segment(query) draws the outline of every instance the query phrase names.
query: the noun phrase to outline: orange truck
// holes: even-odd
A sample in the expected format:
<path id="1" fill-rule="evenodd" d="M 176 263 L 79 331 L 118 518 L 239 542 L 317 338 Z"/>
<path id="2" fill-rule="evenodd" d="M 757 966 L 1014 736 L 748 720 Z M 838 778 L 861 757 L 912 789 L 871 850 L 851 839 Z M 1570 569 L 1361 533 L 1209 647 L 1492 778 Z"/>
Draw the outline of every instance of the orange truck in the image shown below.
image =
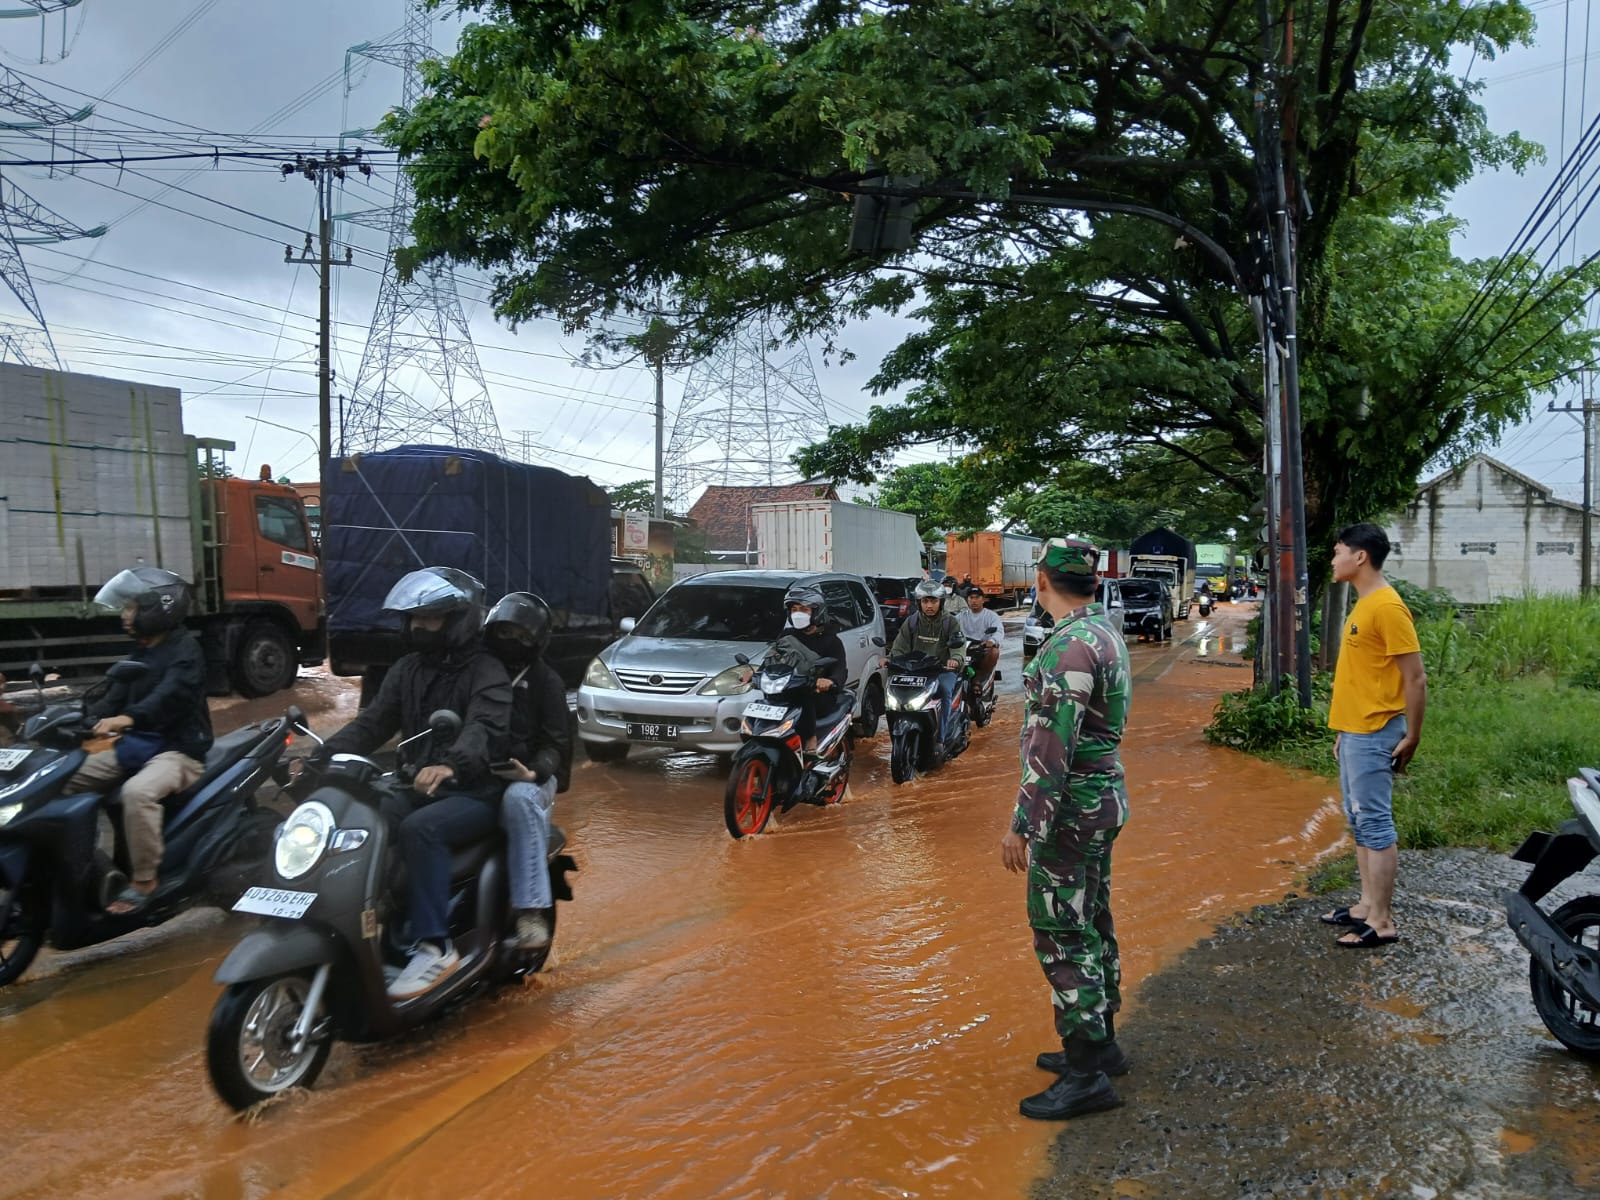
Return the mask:
<path id="1" fill-rule="evenodd" d="M 300 666 L 320 663 L 325 655 L 325 610 L 320 563 L 300 497 L 292 487 L 272 482 L 267 467 L 259 480 L 228 477 L 216 453 L 235 448 L 231 442 L 187 436 L 182 429 L 181 396 L 176 389 L 0 363 L 0 673 L 24 680 L 34 660 L 64 677 L 96 675 L 131 649 L 117 619 L 105 616 L 91 602 L 100 585 L 126 566 L 147 565 L 170 569 L 193 584 L 194 602 L 189 623 L 207 653 L 211 692 L 259 696 L 290 687 Z"/>
<path id="2" fill-rule="evenodd" d="M 1042 546 L 1041 539 L 995 531 L 980 531 L 966 534 L 947 534 L 944 572 L 959 584 L 968 577 L 990 597 L 1019 606 L 1035 582 L 1036 562 Z"/>

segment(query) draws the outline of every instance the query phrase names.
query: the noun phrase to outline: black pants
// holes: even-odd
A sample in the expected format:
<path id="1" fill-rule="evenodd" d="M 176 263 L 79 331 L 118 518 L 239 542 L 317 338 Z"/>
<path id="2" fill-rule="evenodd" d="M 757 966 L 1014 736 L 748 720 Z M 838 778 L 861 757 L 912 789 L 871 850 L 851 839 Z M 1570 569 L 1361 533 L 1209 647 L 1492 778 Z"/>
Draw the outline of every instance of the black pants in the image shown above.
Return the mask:
<path id="1" fill-rule="evenodd" d="M 399 844 L 408 875 L 408 911 L 414 939 L 442 942 L 449 938 L 448 913 L 452 851 L 484 839 L 498 827 L 498 806 L 490 800 L 462 794 L 445 794 L 414 809 L 399 824 Z"/>

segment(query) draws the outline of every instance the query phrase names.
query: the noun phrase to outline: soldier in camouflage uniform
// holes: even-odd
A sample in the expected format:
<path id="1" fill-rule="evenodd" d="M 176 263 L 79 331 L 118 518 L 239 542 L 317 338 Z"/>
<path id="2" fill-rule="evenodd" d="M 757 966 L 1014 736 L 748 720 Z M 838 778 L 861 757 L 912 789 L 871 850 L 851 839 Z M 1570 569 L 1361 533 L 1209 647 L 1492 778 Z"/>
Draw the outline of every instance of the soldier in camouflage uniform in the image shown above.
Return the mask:
<path id="1" fill-rule="evenodd" d="M 1119 749 L 1131 699 L 1131 676 L 1126 645 L 1105 618 L 1103 605 L 1094 602 L 1098 553 L 1091 544 L 1055 538 L 1045 545 L 1037 575 L 1038 599 L 1055 616 L 1055 627 L 1023 674 L 1027 706 L 1021 737 L 1021 783 L 1016 813 L 1002 844 L 1002 861 L 1008 870 L 1028 872 L 1027 910 L 1037 955 L 1052 990 L 1056 1027 L 1063 1049 L 1038 1055 L 1037 1066 L 1059 1074 L 1053 1086 L 1020 1102 L 1023 1116 L 1064 1119 L 1121 1103 L 1107 1076 L 1124 1074 L 1130 1065 L 1114 1039 L 1113 1015 L 1120 1007 L 1120 965 L 1110 906 L 1111 847 L 1129 814 Z"/>

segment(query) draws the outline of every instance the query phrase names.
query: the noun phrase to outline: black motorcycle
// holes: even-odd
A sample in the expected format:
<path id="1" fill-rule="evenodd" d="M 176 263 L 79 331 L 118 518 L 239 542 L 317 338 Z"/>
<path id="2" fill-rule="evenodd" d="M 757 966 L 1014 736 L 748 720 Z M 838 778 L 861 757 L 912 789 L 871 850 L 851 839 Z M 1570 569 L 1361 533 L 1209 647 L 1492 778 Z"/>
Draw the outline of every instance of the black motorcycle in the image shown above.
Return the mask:
<path id="1" fill-rule="evenodd" d="M 890 659 L 886 695 L 886 710 L 891 736 L 891 773 L 895 783 L 907 783 L 921 773 L 927 773 L 962 752 L 969 742 L 969 726 L 965 695 L 965 680 L 959 675 L 955 698 L 955 730 L 949 743 L 941 746 L 939 736 L 943 714 L 943 700 L 939 693 L 939 679 L 945 665 L 933 656 L 919 653 Z"/>
<path id="2" fill-rule="evenodd" d="M 993 718 L 997 702 L 995 685 L 1002 678 L 998 666 L 979 684 L 972 664 L 975 655 L 984 647 L 981 641 L 968 640 L 968 664 L 963 673 L 968 718 L 973 726 L 980 728 L 986 727 Z"/>
<path id="3" fill-rule="evenodd" d="M 1196 590 L 1196 599 L 1201 617 L 1204 618 L 1209 616 L 1213 610 L 1213 600 L 1209 584 L 1203 583 Z"/>
<path id="4" fill-rule="evenodd" d="M 63 794 L 66 786 L 89 755 L 83 744 L 93 733 L 85 709 L 113 680 L 133 678 L 147 669 L 141 663 L 121 662 L 77 704 L 44 706 L 24 723 L 21 742 L 0 751 L 0 986 L 21 977 L 45 941 L 62 951 L 105 942 L 136 929 L 159 925 L 198 903 L 228 907 L 268 852 L 280 816 L 255 804 L 255 792 L 270 778 L 279 777 L 293 714 L 253 724 L 216 739 L 199 780 L 165 802 L 161 883 L 148 904 L 134 913 L 110 914 L 104 908 L 128 883 L 129 864 L 119 792 Z M 32 673 L 42 701 L 43 670 L 36 664 Z"/>
<path id="5" fill-rule="evenodd" d="M 404 930 L 396 831 L 384 810 L 404 811 L 411 772 L 406 766 L 387 774 L 374 760 L 338 753 L 323 770 L 307 768 L 311 790 L 278 831 L 266 882 L 246 890 L 233 909 L 265 917 L 262 926 L 245 935 L 219 967 L 214 980 L 226 988 L 212 1011 L 207 1037 L 207 1063 L 212 1084 L 225 1102 L 240 1111 L 294 1087 L 313 1085 L 336 1040 L 371 1043 L 413 1028 L 473 992 L 542 969 L 550 950 L 517 950 L 502 835 L 498 829 L 487 839 L 453 854 L 449 933 L 463 961 L 450 979 L 420 996 L 398 1001 L 386 993 L 410 950 Z M 573 898 L 566 874 L 577 869 L 562 831 L 552 825 L 546 859 L 555 901 Z M 440 709 L 424 732 L 399 744 L 397 754 L 414 745 L 449 744 L 462 725 L 456 714 Z M 297 730 L 319 741 L 302 722 Z"/>
<path id="6" fill-rule="evenodd" d="M 784 657 L 769 655 L 756 671 L 756 683 L 763 699 L 745 706 L 740 732 L 743 744 L 736 753 L 725 791 L 724 815 L 728 831 L 735 839 L 758 834 L 764 829 L 775 807 L 780 814 L 801 803 L 828 805 L 840 802 L 846 790 L 853 751 L 851 723 L 856 697 L 850 690 L 815 694 L 817 750 L 808 763 L 797 728 L 803 694 L 814 691 L 817 677 L 835 662 L 830 658 L 820 658 L 806 671 Z M 735 655 L 741 665 L 749 665 L 748 657 Z"/>
<path id="7" fill-rule="evenodd" d="M 1555 834 L 1534 831 L 1511 857 L 1533 866 L 1521 889 L 1503 894 L 1510 928 L 1530 954 L 1530 987 L 1536 1008 L 1551 1033 L 1574 1053 L 1593 1061 L 1600 1061 L 1600 895 L 1579 896 L 1548 913 L 1537 903 L 1565 880 L 1582 871 L 1600 854 L 1600 771 L 1583 768 L 1579 778 L 1568 779 L 1568 791 L 1576 816 L 1562 824 Z"/>

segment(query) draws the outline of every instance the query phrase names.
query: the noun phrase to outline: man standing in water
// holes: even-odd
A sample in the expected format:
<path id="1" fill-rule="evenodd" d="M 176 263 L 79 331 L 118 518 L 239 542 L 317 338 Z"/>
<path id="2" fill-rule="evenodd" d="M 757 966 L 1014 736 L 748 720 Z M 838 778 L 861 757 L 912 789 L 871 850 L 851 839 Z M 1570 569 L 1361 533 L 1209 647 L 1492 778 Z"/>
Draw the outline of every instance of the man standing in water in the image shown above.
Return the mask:
<path id="1" fill-rule="evenodd" d="M 1002 864 L 1011 872 L 1027 871 L 1027 909 L 1036 953 L 1052 990 L 1055 1024 L 1063 1049 L 1040 1054 L 1036 1065 L 1059 1075 L 1049 1089 L 1021 1100 L 1020 1113 L 1036 1119 L 1065 1119 L 1121 1104 L 1108 1076 L 1126 1074 L 1130 1063 L 1115 1042 L 1113 1019 L 1120 1006 L 1120 964 L 1108 894 L 1112 845 L 1129 814 L 1119 749 L 1132 695 L 1127 647 L 1105 618 L 1103 605 L 1094 602 L 1098 551 L 1086 542 L 1058 538 L 1046 543 L 1037 570 L 1037 600 L 1055 619 L 1053 630 L 1023 674 L 1026 710 L 1021 736 L 1021 784 L 1014 818 L 1002 841 Z"/>
<path id="2" fill-rule="evenodd" d="M 1393 775 L 1404 770 L 1419 745 L 1426 704 L 1426 677 L 1411 612 L 1380 571 L 1391 547 L 1385 532 L 1375 524 L 1359 523 L 1340 531 L 1331 561 L 1334 581 L 1352 583 L 1359 597 L 1344 624 L 1327 725 L 1336 731 L 1335 748 L 1345 812 L 1356 844 L 1361 896 L 1356 904 L 1335 909 L 1320 918 L 1324 923 L 1351 927 L 1335 944 L 1345 948 L 1377 948 L 1400 940 L 1391 909 L 1399 854 L 1392 810 Z"/>

